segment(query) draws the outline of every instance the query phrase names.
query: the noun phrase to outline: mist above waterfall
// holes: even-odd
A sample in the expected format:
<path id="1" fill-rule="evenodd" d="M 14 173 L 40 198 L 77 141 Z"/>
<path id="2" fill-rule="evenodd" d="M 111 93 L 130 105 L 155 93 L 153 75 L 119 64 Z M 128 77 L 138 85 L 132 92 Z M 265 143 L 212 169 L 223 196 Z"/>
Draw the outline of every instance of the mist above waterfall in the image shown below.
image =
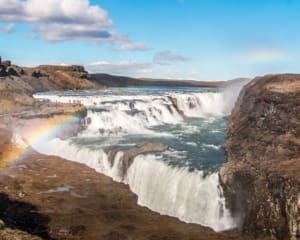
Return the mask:
<path id="1" fill-rule="evenodd" d="M 225 85 L 222 91 L 224 100 L 225 100 L 224 108 L 224 112 L 225 112 L 228 114 L 230 114 L 233 108 L 238 97 L 240 92 L 245 85 L 251 81 L 251 79 L 245 78 L 239 78 L 241 79 L 236 79 L 228 81 Z"/>

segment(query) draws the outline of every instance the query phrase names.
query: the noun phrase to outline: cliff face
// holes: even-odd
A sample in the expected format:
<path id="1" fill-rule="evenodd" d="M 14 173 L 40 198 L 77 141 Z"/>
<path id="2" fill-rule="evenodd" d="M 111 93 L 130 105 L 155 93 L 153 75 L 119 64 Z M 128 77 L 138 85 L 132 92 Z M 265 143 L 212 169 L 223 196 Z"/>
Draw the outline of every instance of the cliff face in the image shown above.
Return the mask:
<path id="1" fill-rule="evenodd" d="M 92 82 L 87 79 L 88 73 L 83 66 L 76 65 L 68 66 L 43 65 L 36 68 L 35 73 L 38 77 L 40 75 L 44 76 L 46 75 L 50 81 L 48 81 L 49 86 L 45 86 L 47 87 L 54 88 L 54 90 L 68 90 L 91 89 L 99 89 L 100 85 Z"/>
<path id="2" fill-rule="evenodd" d="M 242 232 L 259 237 L 275 239 L 300 239 L 300 233 L 300 75 L 269 75 L 255 79 L 243 88 L 229 121 L 225 149 L 228 161 L 221 169 L 220 176 L 228 201 L 228 205 L 237 219 L 239 219 Z"/>
<path id="3" fill-rule="evenodd" d="M 32 108 L 37 102 L 32 98 L 32 94 L 37 92 L 58 90 L 91 89 L 98 89 L 103 86 L 92 82 L 87 79 L 87 73 L 82 66 L 55 66 L 45 65 L 34 68 L 27 68 L 21 67 L 4 62 L 0 66 L 0 114 L 4 114 L 23 111 Z"/>

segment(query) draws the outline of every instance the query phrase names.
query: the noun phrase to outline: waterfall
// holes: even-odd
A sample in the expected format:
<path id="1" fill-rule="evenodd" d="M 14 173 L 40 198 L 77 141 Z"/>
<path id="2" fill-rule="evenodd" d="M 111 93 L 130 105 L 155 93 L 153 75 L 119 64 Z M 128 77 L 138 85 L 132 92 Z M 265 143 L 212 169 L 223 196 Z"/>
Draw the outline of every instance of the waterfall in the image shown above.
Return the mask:
<path id="1" fill-rule="evenodd" d="M 201 153 L 204 149 L 211 152 L 213 156 L 218 156 L 220 143 L 214 145 L 213 139 L 219 132 L 215 126 L 209 125 L 210 119 L 220 119 L 229 114 L 237 96 L 227 90 L 223 92 L 195 91 L 169 91 L 146 94 L 141 89 L 135 94 L 126 94 L 126 90 L 120 94 L 108 94 L 101 92 L 93 92 L 85 91 L 62 93 L 44 93 L 34 95 L 38 99 L 45 99 L 55 102 L 84 104 L 89 109 L 85 121 L 85 130 L 79 133 L 77 138 L 64 140 L 55 139 L 33 146 L 37 150 L 46 154 L 56 155 L 72 161 L 82 163 L 110 177 L 115 181 L 128 184 L 132 192 L 137 194 L 139 204 L 159 213 L 175 217 L 189 223 L 195 223 L 210 227 L 217 231 L 227 230 L 235 227 L 236 223 L 225 206 L 225 201 L 217 172 L 206 174 L 200 169 L 187 167 L 193 166 L 193 162 L 202 161 L 194 154 L 192 160 L 188 159 L 182 150 L 182 146 L 189 148 L 205 157 L 207 152 Z M 178 149 L 171 149 L 176 164 L 171 164 L 164 154 L 142 154 L 134 156 L 129 163 L 122 149 L 114 154 L 110 154 L 105 146 L 115 147 L 119 144 L 136 144 L 138 140 L 132 140 L 129 136 L 136 136 L 152 138 L 169 138 L 169 144 L 175 137 Z M 195 119 L 199 122 L 205 123 L 210 130 L 201 132 L 201 125 L 188 125 L 188 119 Z M 175 126 L 173 133 L 164 128 L 169 125 Z M 95 139 L 87 145 L 84 139 Z M 182 161 L 191 161 L 190 164 L 182 164 Z M 185 140 L 186 136 L 191 137 Z"/>
<path id="2" fill-rule="evenodd" d="M 136 193 L 138 197 L 138 204 L 142 205 L 162 214 L 176 217 L 183 221 L 190 223 L 195 223 L 210 227 L 217 231 L 222 231 L 235 227 L 235 222 L 231 217 L 229 212 L 225 207 L 225 202 L 217 173 L 206 176 L 200 171 L 191 171 L 187 168 L 180 168 L 170 166 L 153 154 L 141 155 L 136 156 L 128 169 L 122 169 L 123 151 L 118 152 L 111 160 L 102 149 L 96 150 L 92 150 L 85 147 L 81 147 L 68 141 L 58 139 L 54 139 L 42 145 L 35 146 L 39 151 L 45 154 L 57 155 L 66 159 L 84 164 L 110 177 L 115 181 L 128 184 L 132 192 Z"/>

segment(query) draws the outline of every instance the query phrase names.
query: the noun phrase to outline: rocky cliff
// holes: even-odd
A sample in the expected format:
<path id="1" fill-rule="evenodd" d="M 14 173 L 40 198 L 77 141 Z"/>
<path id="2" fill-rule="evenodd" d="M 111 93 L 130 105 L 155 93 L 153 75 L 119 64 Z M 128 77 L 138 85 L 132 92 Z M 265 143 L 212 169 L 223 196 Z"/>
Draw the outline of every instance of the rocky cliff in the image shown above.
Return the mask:
<path id="1" fill-rule="evenodd" d="M 54 66 L 46 65 L 33 68 L 26 68 L 13 65 L 8 61 L 4 61 L 0 66 L 0 114 L 16 112 L 32 108 L 37 102 L 32 98 L 32 94 L 37 92 L 59 90 L 88 89 L 98 89 L 102 87 L 100 84 L 93 83 L 86 78 L 87 73 L 82 66 Z"/>
<path id="2" fill-rule="evenodd" d="M 221 168 L 220 175 L 228 201 L 227 202 L 234 215 L 239 221 L 242 232 L 258 238 L 283 239 L 300 239 L 300 75 L 283 74 L 285 75 L 269 75 L 257 78 L 244 87 L 241 93 L 229 120 L 225 150 L 229 161 Z"/>

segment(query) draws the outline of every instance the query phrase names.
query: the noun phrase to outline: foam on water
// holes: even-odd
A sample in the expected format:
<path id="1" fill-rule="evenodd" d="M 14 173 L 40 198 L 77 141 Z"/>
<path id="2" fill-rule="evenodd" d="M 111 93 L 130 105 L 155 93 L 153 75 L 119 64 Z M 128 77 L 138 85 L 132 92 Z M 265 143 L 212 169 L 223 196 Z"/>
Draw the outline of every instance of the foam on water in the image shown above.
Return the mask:
<path id="1" fill-rule="evenodd" d="M 85 95 L 66 95 L 64 96 L 52 94 L 38 94 L 34 96 L 39 99 L 46 99 L 53 102 L 74 103 L 80 103 L 89 107 L 87 119 L 88 126 L 86 130 L 83 134 L 87 136 L 97 135 L 106 136 L 117 136 L 129 134 L 156 134 L 149 129 L 154 126 L 160 126 L 166 124 L 175 124 L 182 123 L 185 117 L 219 117 L 228 114 L 224 107 L 225 103 L 223 94 L 219 92 L 203 92 L 199 93 L 189 93 L 185 94 L 179 93 L 170 93 L 164 96 L 150 95 L 139 95 L 131 96 L 95 95 L 91 96 Z M 175 99 L 176 104 L 173 103 Z"/>
<path id="2" fill-rule="evenodd" d="M 171 167 L 161 161 L 158 161 L 154 155 L 141 155 L 136 157 L 131 167 L 129 168 L 126 180 L 133 192 L 137 194 L 138 198 L 138 203 L 143 206 L 146 206 L 153 210 L 165 215 L 174 216 L 188 223 L 195 223 L 211 227 L 217 231 L 229 229 L 235 226 L 234 222 L 225 206 L 225 200 L 223 196 L 222 189 L 219 184 L 218 172 L 205 177 L 201 171 L 195 171 L 191 172 L 186 168 L 181 168 Z"/>

